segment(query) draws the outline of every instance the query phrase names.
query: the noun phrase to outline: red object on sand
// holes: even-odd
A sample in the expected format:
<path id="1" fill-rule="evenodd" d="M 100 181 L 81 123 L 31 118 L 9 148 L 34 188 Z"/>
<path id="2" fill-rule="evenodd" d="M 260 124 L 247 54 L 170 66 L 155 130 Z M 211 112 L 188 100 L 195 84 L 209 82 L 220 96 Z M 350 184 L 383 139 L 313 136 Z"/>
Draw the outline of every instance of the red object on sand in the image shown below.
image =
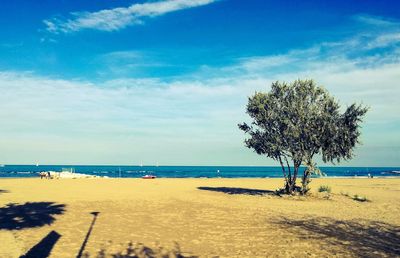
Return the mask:
<path id="1" fill-rule="evenodd" d="M 154 179 L 157 177 L 153 175 L 146 175 L 141 177 L 144 179 Z"/>

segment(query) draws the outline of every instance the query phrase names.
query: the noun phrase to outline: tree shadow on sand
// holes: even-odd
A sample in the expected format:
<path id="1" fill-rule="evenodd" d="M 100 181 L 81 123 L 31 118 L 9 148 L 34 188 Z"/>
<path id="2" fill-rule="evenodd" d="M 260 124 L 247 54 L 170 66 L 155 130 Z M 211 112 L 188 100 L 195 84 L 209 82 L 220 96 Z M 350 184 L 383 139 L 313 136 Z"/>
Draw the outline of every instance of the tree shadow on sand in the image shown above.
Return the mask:
<path id="1" fill-rule="evenodd" d="M 81 257 L 88 258 L 92 257 L 99 258 L 104 258 L 108 257 L 117 258 L 196 258 L 199 256 L 185 255 L 181 252 L 179 244 L 175 241 L 172 248 L 167 248 L 160 246 L 155 247 L 157 248 L 151 248 L 141 243 L 137 243 L 129 242 L 126 247 L 121 250 L 107 250 L 107 247 L 101 248 L 99 252 L 95 255 L 91 255 L 87 252 Z"/>
<path id="2" fill-rule="evenodd" d="M 253 189 L 244 188 L 226 187 L 198 187 L 199 190 L 204 190 L 211 191 L 220 192 L 233 195 L 234 194 L 253 195 L 278 195 L 276 191 L 267 190 Z"/>
<path id="3" fill-rule="evenodd" d="M 26 228 L 31 228 L 38 227 L 46 225 L 53 223 L 55 219 L 53 215 L 63 214 L 65 210 L 65 204 L 56 204 L 52 202 L 28 202 L 24 204 L 16 204 L 12 203 L 8 204 L 4 207 L 0 208 L 0 230 L 4 229 L 7 230 L 20 230 Z"/>
<path id="4" fill-rule="evenodd" d="M 355 255 L 361 257 L 370 257 L 383 256 L 394 257 L 400 255 L 400 227 L 398 226 L 376 221 L 341 221 L 323 217 L 321 218 L 314 218 L 301 220 L 289 219 L 285 219 L 275 222 L 285 229 L 293 231 L 303 239 L 311 238 L 323 240 L 331 246 L 344 246 L 344 249 L 349 251 Z"/>
<path id="5" fill-rule="evenodd" d="M 54 231 L 52 231 L 47 235 L 37 244 L 30 249 L 26 254 L 21 256 L 20 258 L 46 258 L 50 255 L 51 251 L 61 236 L 58 232 Z"/>

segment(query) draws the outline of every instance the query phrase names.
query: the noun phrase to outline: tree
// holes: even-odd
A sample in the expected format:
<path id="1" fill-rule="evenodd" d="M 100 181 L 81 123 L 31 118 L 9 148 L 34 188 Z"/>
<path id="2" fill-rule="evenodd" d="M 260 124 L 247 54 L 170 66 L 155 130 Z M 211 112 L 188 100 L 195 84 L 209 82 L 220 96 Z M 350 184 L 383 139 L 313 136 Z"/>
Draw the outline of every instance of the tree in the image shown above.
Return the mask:
<path id="1" fill-rule="evenodd" d="M 320 155 L 324 162 L 338 162 L 352 158 L 354 154 L 354 147 L 359 143 L 360 127 L 362 120 L 368 109 L 360 105 L 353 104 L 347 107 L 345 111 L 341 114 L 339 104 L 323 87 L 317 86 L 313 80 L 297 80 L 289 84 L 284 82 L 274 82 L 271 87 L 271 91 L 267 93 L 257 92 L 249 98 L 246 112 L 253 120 L 251 124 L 244 123 L 237 125 L 250 137 L 245 140 L 245 145 L 249 148 L 254 150 L 257 154 L 264 155 L 279 162 L 285 179 L 284 191 L 289 194 L 297 192 L 304 194 L 308 192 L 311 175 L 321 173 L 313 159 L 316 155 Z M 306 167 L 301 176 L 301 186 L 296 185 L 301 164 Z"/>

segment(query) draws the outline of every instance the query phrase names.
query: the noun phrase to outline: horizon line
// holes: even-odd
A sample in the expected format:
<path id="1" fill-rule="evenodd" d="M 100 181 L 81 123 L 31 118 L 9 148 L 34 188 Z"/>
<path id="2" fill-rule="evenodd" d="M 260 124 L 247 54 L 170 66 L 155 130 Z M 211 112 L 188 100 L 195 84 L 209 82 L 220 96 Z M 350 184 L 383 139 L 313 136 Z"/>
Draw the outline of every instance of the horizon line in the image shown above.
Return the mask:
<path id="1" fill-rule="evenodd" d="M 9 166 L 33 166 L 37 167 L 44 166 L 102 166 L 107 167 L 105 166 L 116 167 L 277 167 L 281 168 L 280 167 L 279 165 L 153 165 L 129 164 L 131 165 L 123 164 L 118 165 L 114 164 L 38 164 L 40 165 L 32 164 L 2 164 L 1 163 L 2 167 Z M 324 168 L 322 167 L 328 168 L 332 167 L 355 168 L 399 168 L 400 166 L 400 165 L 390 166 L 350 166 L 330 165 L 322 165 L 324 166 L 319 166 L 317 167 Z M 301 167 L 306 167 L 303 165 L 301 165 Z"/>

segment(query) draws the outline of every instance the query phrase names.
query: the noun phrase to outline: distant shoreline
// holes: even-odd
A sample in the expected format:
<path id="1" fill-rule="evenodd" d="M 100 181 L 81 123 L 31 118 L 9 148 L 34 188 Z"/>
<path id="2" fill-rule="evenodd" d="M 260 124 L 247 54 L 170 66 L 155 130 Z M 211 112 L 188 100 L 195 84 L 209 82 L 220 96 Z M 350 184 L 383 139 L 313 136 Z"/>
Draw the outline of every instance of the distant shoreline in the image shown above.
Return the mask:
<path id="1" fill-rule="evenodd" d="M 145 164 L 141 165 L 137 164 L 123 164 L 119 165 L 111 164 L 98 164 L 100 165 L 92 164 L 40 164 L 36 167 L 117 167 L 115 168 L 122 167 L 179 167 L 210 167 L 208 168 L 218 167 L 233 168 L 231 167 L 254 168 L 280 168 L 280 165 L 165 165 Z M 400 166 L 331 166 L 327 166 L 317 166 L 320 168 L 384 168 L 388 169 L 395 168 L 399 168 L 400 170 Z M 7 164 L 3 163 L 0 167 L 13 166 L 37 166 L 34 164 Z M 306 167 L 301 165 L 300 167 Z"/>
<path id="2" fill-rule="evenodd" d="M 63 171 L 69 171 L 94 177 L 127 178 L 140 178 L 146 175 L 154 175 L 160 178 L 253 178 L 283 178 L 281 167 L 266 167 L 214 166 L 121 166 L 58 166 L 14 165 L 16 166 L 8 165 L 0 168 L 0 178 L 7 178 L 11 177 L 20 178 L 26 178 L 37 177 L 38 173 L 52 171 L 52 173 L 57 173 Z M 321 171 L 329 177 L 358 178 L 371 176 L 375 178 L 380 177 L 400 177 L 400 167 L 320 167 Z M 300 167 L 300 173 L 303 173 L 305 167 Z"/>
<path id="3" fill-rule="evenodd" d="M 283 179 L 283 175 L 282 177 L 158 177 L 153 180 L 174 179 L 180 180 L 189 179 L 213 179 L 211 180 L 218 179 L 231 180 L 242 179 L 250 180 L 252 179 L 256 180 L 265 179 Z M 371 179 L 369 180 L 378 179 L 400 179 L 400 176 L 375 176 L 372 178 L 365 176 L 327 176 L 325 177 L 314 177 L 311 179 Z M 122 180 L 120 179 L 126 180 L 131 179 L 136 180 L 144 180 L 140 177 L 89 177 L 92 175 L 88 175 L 88 177 L 72 178 L 65 178 L 53 179 L 51 180 L 76 179 L 106 179 L 117 180 L 115 179 Z M 0 180 L 9 179 L 41 179 L 38 177 L 33 176 L 31 177 L 0 177 Z"/>

